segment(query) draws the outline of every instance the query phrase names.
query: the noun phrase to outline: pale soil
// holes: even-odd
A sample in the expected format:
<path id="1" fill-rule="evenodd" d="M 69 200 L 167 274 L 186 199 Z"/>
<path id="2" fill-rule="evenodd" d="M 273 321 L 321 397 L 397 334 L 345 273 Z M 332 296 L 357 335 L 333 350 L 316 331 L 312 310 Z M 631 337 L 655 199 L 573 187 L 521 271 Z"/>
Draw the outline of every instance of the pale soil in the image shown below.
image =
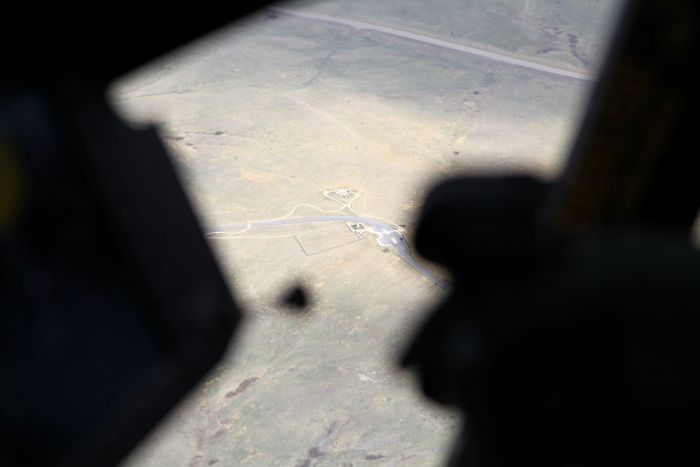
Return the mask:
<path id="1" fill-rule="evenodd" d="M 358 211 L 405 225 L 408 242 L 414 234 L 417 211 L 430 186 L 447 175 L 524 172 L 545 178 L 555 177 L 562 166 L 591 84 L 496 63 L 450 51 L 336 25 L 262 14 L 196 42 L 117 81 L 109 92 L 116 111 L 134 127 L 156 122 L 203 224 L 210 226 L 279 218 L 303 202 L 331 211 L 341 206 L 323 195 L 324 190 L 346 188 L 363 193 L 352 205 Z M 300 234 L 314 228 L 313 224 L 254 228 L 244 234 L 270 238 L 210 238 L 210 243 L 237 299 L 245 309 L 246 319 L 224 361 L 125 463 L 123 467 L 162 467 L 224 465 L 287 466 L 428 465 L 443 464 L 461 421 L 456 411 L 435 406 L 421 396 L 412 374 L 397 370 L 394 363 L 419 324 L 446 293 L 369 235 L 360 241 L 344 242 L 356 235 L 343 225 L 336 238 Z M 590 6 L 570 2 L 558 7 L 556 18 L 544 9 L 552 2 L 484 2 L 448 2 L 427 12 L 418 2 L 337 1 L 315 6 L 316 11 L 474 43 L 568 67 L 594 70 L 601 60 L 601 25 L 614 10 L 610 3 Z M 296 283 L 305 284 L 312 300 L 308 313 L 294 316 L 278 304 L 283 293 Z M 302 206 L 293 217 L 317 216 L 319 211 Z M 567 34 L 576 34 L 578 58 L 573 54 Z M 315 253 L 304 254 L 295 234 Z M 447 273 L 432 265 L 438 276 Z"/>

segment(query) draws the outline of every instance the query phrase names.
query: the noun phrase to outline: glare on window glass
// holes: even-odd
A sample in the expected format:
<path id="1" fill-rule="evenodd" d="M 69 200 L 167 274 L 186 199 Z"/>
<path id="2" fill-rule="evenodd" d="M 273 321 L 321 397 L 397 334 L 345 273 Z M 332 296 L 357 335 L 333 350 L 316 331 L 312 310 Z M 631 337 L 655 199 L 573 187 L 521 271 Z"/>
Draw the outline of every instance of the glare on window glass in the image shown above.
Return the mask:
<path id="1" fill-rule="evenodd" d="M 621 1 L 457 0 L 331 0 L 282 3 L 260 12 L 153 62 L 113 83 L 109 99 L 120 115 L 133 125 L 157 124 L 234 294 L 248 313 L 227 358 L 125 463 L 124 467 L 231 465 L 300 466 L 323 465 L 353 466 L 372 460 L 382 465 L 442 465 L 463 420 L 453 409 L 433 405 L 422 396 L 411 374 L 396 370 L 396 358 L 433 305 L 448 296 L 449 278 L 444 270 L 421 259 L 411 248 L 417 210 L 432 183 L 451 175 L 525 173 L 550 180 L 559 173 L 604 56 Z M 283 298 L 299 285 L 306 295 L 285 303 Z"/>

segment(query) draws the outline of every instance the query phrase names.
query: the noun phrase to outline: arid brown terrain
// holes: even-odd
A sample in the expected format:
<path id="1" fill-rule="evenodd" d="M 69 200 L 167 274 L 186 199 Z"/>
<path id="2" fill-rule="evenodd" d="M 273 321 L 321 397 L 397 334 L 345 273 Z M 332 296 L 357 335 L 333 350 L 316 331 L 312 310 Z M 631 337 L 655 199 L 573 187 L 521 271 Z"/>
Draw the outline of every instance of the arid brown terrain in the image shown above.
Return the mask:
<path id="1" fill-rule="evenodd" d="M 392 35 L 267 10 L 205 37 L 116 81 L 109 92 L 112 105 L 131 126 L 157 125 L 204 227 L 286 217 L 314 217 L 343 207 L 323 192 L 343 187 L 361 193 L 352 206 L 358 212 L 400 225 L 410 245 L 418 208 L 433 182 L 458 173 L 500 174 L 518 172 L 552 179 L 561 168 L 593 81 L 551 74 Z M 209 241 L 245 313 L 245 320 L 224 360 L 127 461 L 123 467 L 276 466 L 440 465 L 446 461 L 452 441 L 462 422 L 458 412 L 425 401 L 411 373 L 398 370 L 394 362 L 432 306 L 446 297 L 446 292 L 401 259 L 391 247 L 381 247 L 370 233 L 360 238 L 340 222 L 259 227 L 212 236 Z M 481 49 L 594 77 L 604 56 L 608 26 L 621 2 L 511 1 L 438 1 L 344 1 L 290 2 L 282 7 L 365 22 Z M 304 311 L 294 314 L 280 304 L 280 298 L 295 284 L 304 284 L 312 304 Z M 431 265 L 432 270 L 446 279 L 446 272 Z"/>

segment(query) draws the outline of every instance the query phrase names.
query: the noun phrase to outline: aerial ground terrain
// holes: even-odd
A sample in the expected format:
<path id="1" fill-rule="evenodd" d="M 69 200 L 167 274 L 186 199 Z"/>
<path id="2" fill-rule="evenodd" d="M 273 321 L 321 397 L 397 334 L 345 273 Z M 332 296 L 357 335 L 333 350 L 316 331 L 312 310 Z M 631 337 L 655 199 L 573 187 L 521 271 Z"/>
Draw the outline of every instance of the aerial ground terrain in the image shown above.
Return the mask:
<path id="1" fill-rule="evenodd" d="M 609 27 L 619 9 L 620 1 L 489 0 L 461 1 L 339 0 L 283 3 L 202 38 L 115 81 L 108 92 L 111 104 L 130 126 L 156 125 L 171 155 L 208 239 L 246 316 L 225 359 L 125 462 L 122 467 L 277 466 L 422 466 L 443 464 L 463 420 L 457 411 L 430 403 L 421 395 L 414 374 L 399 370 L 394 362 L 433 306 L 446 297 L 450 279 L 445 271 L 420 259 L 411 248 L 417 211 L 431 185 L 450 175 L 524 173 L 551 180 L 560 171 L 609 41 Z M 279 300 L 294 284 L 304 284 L 311 304 L 302 314 L 288 311 Z"/>

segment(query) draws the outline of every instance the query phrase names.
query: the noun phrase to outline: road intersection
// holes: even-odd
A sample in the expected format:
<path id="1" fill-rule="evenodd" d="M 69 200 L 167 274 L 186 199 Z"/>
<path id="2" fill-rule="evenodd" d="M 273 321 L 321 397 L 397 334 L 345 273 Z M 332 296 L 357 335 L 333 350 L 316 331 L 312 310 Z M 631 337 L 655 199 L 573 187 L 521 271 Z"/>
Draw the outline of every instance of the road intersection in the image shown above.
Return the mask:
<path id="1" fill-rule="evenodd" d="M 342 215 L 328 215 L 312 217 L 253 222 L 225 225 L 206 228 L 204 229 L 207 234 L 229 230 L 239 229 L 243 229 L 247 230 L 252 227 L 295 224 L 324 221 L 345 221 L 348 223 L 359 223 L 372 226 L 371 231 L 379 236 L 377 240 L 380 246 L 391 247 L 407 262 L 416 269 L 443 289 L 450 290 L 450 285 L 446 282 L 436 276 L 411 256 L 409 248 L 402 234 L 397 230 L 377 220 L 361 217 Z"/>
<path id="2" fill-rule="evenodd" d="M 324 192 L 324 196 L 343 205 L 338 211 L 324 211 L 310 204 L 297 205 L 286 217 L 280 219 L 261 221 L 249 221 L 244 223 L 230 224 L 204 228 L 205 236 L 212 238 L 212 234 L 240 230 L 233 235 L 239 235 L 254 227 L 297 224 L 330 221 L 344 221 L 350 228 L 352 224 L 364 224 L 365 230 L 378 236 L 377 240 L 380 246 L 393 248 L 399 256 L 421 273 L 440 287 L 446 290 L 450 290 L 450 285 L 445 281 L 439 278 L 421 264 L 411 255 L 409 246 L 401 232 L 401 227 L 389 221 L 381 219 L 359 216 L 335 214 L 301 218 L 288 218 L 299 206 L 309 206 L 323 212 L 336 213 L 347 208 L 351 211 L 357 213 L 352 208 L 352 203 L 361 193 L 350 190 L 333 190 Z M 355 195 L 346 203 L 330 196 L 330 195 L 340 192 L 345 196 L 351 193 Z M 371 225 L 371 230 L 365 227 Z M 238 238 L 251 238 L 249 237 L 234 237 Z M 387 224 L 396 226 L 392 227 Z"/>

